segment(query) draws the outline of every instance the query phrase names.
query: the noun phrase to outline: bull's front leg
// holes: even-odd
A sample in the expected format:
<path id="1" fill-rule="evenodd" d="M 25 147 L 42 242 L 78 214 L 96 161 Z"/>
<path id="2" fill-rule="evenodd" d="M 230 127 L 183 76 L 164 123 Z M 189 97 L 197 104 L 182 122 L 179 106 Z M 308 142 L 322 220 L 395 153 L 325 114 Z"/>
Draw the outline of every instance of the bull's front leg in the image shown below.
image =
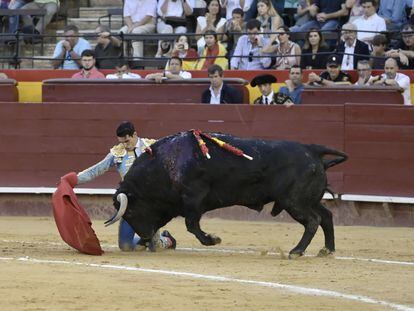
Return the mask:
<path id="1" fill-rule="evenodd" d="M 190 214 L 185 216 L 185 220 L 186 226 L 188 231 L 194 234 L 201 244 L 209 246 L 211 245 L 215 245 L 221 243 L 221 238 L 218 237 L 213 234 L 209 234 L 201 230 L 200 225 L 201 214 L 195 213 L 194 212 Z"/>

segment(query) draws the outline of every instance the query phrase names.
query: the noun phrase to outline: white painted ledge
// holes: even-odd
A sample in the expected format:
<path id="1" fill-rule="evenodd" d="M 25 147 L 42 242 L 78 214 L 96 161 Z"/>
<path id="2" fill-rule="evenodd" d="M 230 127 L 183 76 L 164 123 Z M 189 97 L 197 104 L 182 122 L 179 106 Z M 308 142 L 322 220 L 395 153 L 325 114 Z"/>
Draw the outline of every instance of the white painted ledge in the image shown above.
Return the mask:
<path id="1" fill-rule="evenodd" d="M 363 195 L 342 194 L 344 195 L 341 195 L 341 200 L 346 201 L 370 202 L 394 203 L 413 204 L 414 204 L 414 197 L 403 197 L 385 196 Z"/>

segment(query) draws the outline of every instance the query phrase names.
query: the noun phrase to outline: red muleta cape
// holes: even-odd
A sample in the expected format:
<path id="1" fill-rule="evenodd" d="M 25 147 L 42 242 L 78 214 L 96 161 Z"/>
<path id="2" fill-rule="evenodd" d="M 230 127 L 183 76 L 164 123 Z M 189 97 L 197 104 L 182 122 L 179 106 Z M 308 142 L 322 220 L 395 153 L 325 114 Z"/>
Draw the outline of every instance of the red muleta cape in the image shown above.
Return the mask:
<path id="1" fill-rule="evenodd" d="M 53 213 L 58 230 L 63 240 L 72 247 L 83 253 L 91 255 L 102 255 L 103 251 L 101 248 L 99 240 L 91 226 L 92 224 L 90 219 L 83 207 L 79 203 L 73 189 L 77 183 L 77 173 L 71 172 L 62 177 L 60 182 L 52 198 L 53 206 Z"/>

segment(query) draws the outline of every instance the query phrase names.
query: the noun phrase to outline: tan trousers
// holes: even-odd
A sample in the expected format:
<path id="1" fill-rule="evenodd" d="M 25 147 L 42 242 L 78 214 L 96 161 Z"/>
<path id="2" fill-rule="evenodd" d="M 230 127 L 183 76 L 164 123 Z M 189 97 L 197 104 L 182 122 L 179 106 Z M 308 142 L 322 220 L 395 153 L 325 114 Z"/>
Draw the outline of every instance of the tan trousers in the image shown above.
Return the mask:
<path id="1" fill-rule="evenodd" d="M 155 31 L 155 25 L 151 23 L 140 26 L 134 28 L 131 33 L 134 34 L 145 34 L 154 33 Z M 144 50 L 143 41 L 134 41 L 132 42 L 133 52 L 133 57 L 136 58 L 142 58 L 144 55 Z M 128 28 L 129 27 L 125 26 L 120 29 L 120 32 L 127 33 Z"/>

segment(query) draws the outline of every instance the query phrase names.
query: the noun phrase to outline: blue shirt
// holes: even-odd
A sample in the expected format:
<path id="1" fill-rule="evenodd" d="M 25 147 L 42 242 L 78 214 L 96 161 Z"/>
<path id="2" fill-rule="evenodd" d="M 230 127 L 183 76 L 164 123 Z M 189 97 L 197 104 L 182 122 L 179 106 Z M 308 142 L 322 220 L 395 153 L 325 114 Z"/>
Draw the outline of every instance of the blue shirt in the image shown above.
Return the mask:
<path id="1" fill-rule="evenodd" d="M 300 104 L 301 102 L 301 95 L 304 89 L 304 85 L 302 84 L 301 84 L 291 92 L 289 90 L 286 86 L 282 87 L 279 89 L 279 93 L 281 93 L 290 96 L 294 103 L 295 104 Z"/>
<path id="2" fill-rule="evenodd" d="M 388 19 L 390 20 L 398 26 L 402 26 L 406 21 L 406 14 L 405 10 L 407 6 L 411 7 L 412 3 L 412 0 L 381 0 L 379 8 L 378 15 L 384 18 L 384 19 Z"/>
<path id="3" fill-rule="evenodd" d="M 80 37 L 77 43 L 73 48 L 74 52 L 78 55 L 80 56 L 84 50 L 89 49 L 91 49 L 91 46 L 88 41 Z M 62 69 L 78 69 L 80 68 L 78 64 L 72 59 L 70 54 L 66 51 L 65 58 L 65 59 L 59 68 Z M 63 42 L 65 41 L 61 41 L 57 43 L 57 44 L 54 51 L 53 58 L 58 58 L 59 56 L 63 51 Z"/>
<path id="4" fill-rule="evenodd" d="M 260 55 L 260 48 L 257 46 L 253 46 L 248 36 L 249 35 L 244 35 L 239 38 L 233 56 L 230 61 L 231 69 L 248 70 L 256 70 L 267 69 L 271 63 L 271 59 L 268 54 L 264 53 Z M 269 40 L 263 37 L 263 46 L 267 45 Z M 265 57 L 253 57 L 255 56 L 263 56 Z M 235 57 L 237 56 L 243 56 L 241 57 Z"/>

